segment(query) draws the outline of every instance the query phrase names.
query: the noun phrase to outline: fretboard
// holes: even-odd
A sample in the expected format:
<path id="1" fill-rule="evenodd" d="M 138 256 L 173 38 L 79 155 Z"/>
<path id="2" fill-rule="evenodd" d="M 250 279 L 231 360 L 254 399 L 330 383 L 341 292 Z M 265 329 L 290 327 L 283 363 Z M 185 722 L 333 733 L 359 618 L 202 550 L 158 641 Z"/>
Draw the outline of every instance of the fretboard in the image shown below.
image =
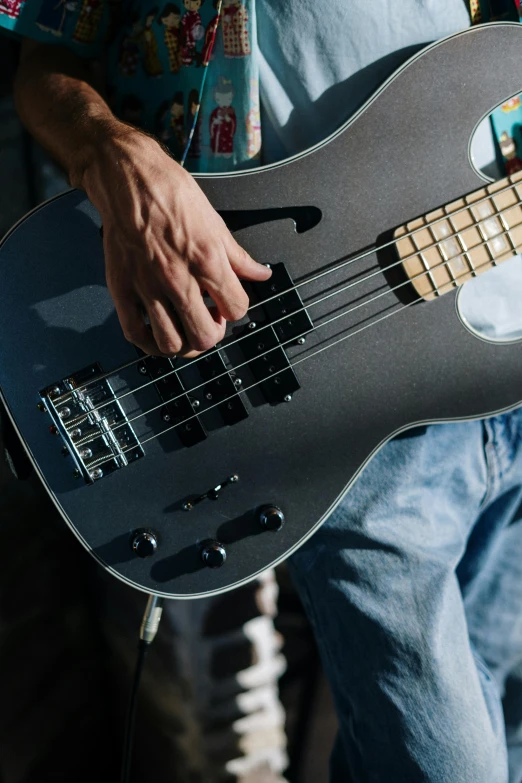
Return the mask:
<path id="1" fill-rule="evenodd" d="M 404 269 L 419 296 L 427 300 L 434 299 L 509 258 L 522 252 L 522 172 L 518 172 L 436 210 L 401 227 L 395 231 L 396 247 Z"/>

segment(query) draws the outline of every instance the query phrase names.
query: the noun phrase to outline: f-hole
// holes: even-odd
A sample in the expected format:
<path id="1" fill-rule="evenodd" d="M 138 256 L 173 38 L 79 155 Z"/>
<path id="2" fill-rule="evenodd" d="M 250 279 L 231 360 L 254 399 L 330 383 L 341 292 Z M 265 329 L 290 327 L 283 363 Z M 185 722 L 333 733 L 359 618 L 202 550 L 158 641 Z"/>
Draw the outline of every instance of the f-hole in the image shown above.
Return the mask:
<path id="1" fill-rule="evenodd" d="M 314 206 L 291 206 L 293 207 L 273 208 L 254 210 L 224 210 L 219 212 L 231 232 L 259 224 L 277 220 L 292 219 L 297 233 L 303 233 L 315 227 L 322 220 L 322 213 L 320 209 Z"/>
<path id="2" fill-rule="evenodd" d="M 293 219 L 296 233 L 303 233 L 315 227 L 322 220 L 322 213 L 319 208 L 312 206 L 293 206 L 295 207 L 274 208 L 255 210 L 223 210 L 218 212 L 231 232 L 271 221 L 287 219 Z M 99 230 L 100 237 L 103 238 L 103 225 Z"/>

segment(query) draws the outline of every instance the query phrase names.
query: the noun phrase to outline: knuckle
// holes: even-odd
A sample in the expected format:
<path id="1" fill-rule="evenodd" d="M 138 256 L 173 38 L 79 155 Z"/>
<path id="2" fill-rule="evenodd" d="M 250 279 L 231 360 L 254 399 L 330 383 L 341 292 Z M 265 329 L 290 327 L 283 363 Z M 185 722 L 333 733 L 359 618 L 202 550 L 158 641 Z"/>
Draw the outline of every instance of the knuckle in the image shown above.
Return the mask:
<path id="1" fill-rule="evenodd" d="M 167 356 L 174 356 L 180 352 L 182 345 L 181 340 L 175 340 L 167 339 L 160 337 L 156 341 L 159 350 Z"/>
<path id="2" fill-rule="evenodd" d="M 212 250 L 208 250 L 200 253 L 195 261 L 191 264 L 191 271 L 194 276 L 202 276 L 206 278 L 218 280 L 220 276 L 219 273 L 221 265 L 219 257 Z"/>
<path id="3" fill-rule="evenodd" d="M 142 331 L 134 327 L 127 327 L 123 329 L 123 333 L 126 340 L 134 344 L 138 344 L 142 337 Z"/>
<path id="4" fill-rule="evenodd" d="M 183 286 L 183 281 L 186 276 L 184 272 L 182 264 L 177 262 L 169 262 L 157 261 L 155 267 L 155 271 L 157 278 L 162 284 L 164 286 L 169 287 L 176 290 Z"/>
<path id="5" fill-rule="evenodd" d="M 190 286 L 185 282 L 170 279 L 166 279 L 162 287 L 162 290 L 173 304 L 176 310 L 182 310 L 187 309 L 190 305 L 191 293 Z"/>
<path id="6" fill-rule="evenodd" d="M 226 323 L 222 323 L 224 324 L 218 324 L 216 330 L 215 343 L 217 343 L 221 341 L 225 336 L 226 332 Z"/>
<path id="7" fill-rule="evenodd" d="M 216 336 L 212 334 L 199 334 L 194 336 L 193 340 L 191 341 L 193 349 L 200 351 L 205 351 L 213 348 L 217 341 Z"/>
<path id="8" fill-rule="evenodd" d="M 164 334 L 160 334 L 156 339 L 157 346 L 162 353 L 169 355 L 173 355 L 179 353 L 182 347 L 182 342 L 179 336 Z"/>
<path id="9" fill-rule="evenodd" d="M 249 304 L 248 298 L 245 293 L 245 296 L 240 299 L 235 299 L 228 303 L 230 313 L 232 320 L 239 320 L 245 316 L 247 312 Z"/>
<path id="10" fill-rule="evenodd" d="M 236 242 L 236 249 L 238 260 L 241 263 L 246 263 L 248 262 L 250 258 L 248 254 L 244 248 Z"/>
<path id="11" fill-rule="evenodd" d="M 240 245 L 236 241 L 236 256 L 235 254 L 236 262 L 241 266 L 250 266 L 255 262 L 247 251 Z"/>

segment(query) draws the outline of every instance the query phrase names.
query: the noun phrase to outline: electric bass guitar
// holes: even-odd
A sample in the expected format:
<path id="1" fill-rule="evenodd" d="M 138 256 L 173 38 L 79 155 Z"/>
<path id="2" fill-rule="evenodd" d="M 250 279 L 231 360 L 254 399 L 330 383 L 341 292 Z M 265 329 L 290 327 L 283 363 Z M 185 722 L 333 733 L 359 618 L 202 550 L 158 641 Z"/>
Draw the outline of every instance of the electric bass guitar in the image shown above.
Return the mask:
<path id="1" fill-rule="evenodd" d="M 493 24 L 476 27 L 433 44 L 408 61 L 348 123 L 319 145 L 284 162 L 233 175 L 201 176 L 198 182 L 253 258 L 272 266 L 272 278 L 250 287 L 251 305 L 246 319 L 232 326 L 222 343 L 194 360 L 142 357 L 123 337 L 105 282 L 100 217 L 81 191 L 68 191 L 32 211 L 7 234 L 0 247 L 0 388 L 7 411 L 44 486 L 75 535 L 104 567 L 129 585 L 167 597 L 194 598 L 235 588 L 290 555 L 318 528 L 375 453 L 391 437 L 420 423 L 471 419 L 512 409 L 522 403 L 522 341 L 496 342 L 477 335 L 459 314 L 460 286 L 522 251 L 522 173 L 489 185 L 470 160 L 470 140 L 480 120 L 496 106 L 522 91 L 522 25 Z"/>

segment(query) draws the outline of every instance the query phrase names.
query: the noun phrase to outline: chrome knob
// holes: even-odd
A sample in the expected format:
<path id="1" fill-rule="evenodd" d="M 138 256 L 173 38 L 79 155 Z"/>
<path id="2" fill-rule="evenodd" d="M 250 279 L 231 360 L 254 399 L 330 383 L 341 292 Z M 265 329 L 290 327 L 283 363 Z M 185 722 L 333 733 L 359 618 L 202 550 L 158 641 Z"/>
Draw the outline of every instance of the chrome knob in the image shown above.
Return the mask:
<path id="1" fill-rule="evenodd" d="M 135 531 L 132 538 L 131 547 L 134 553 L 139 557 L 144 558 L 152 556 L 156 552 L 158 545 L 157 535 L 153 532 L 148 530 L 142 530 L 140 531 Z"/>
<path id="2" fill-rule="evenodd" d="M 258 518 L 259 522 L 264 529 L 275 532 L 279 531 L 283 527 L 285 520 L 284 514 L 280 508 L 274 505 L 269 504 L 261 507 L 258 510 Z"/>
<path id="3" fill-rule="evenodd" d="M 219 541 L 211 541 L 202 549 L 201 554 L 202 559 L 205 565 L 210 568 L 219 568 L 224 564 L 227 556 L 225 548 Z"/>

